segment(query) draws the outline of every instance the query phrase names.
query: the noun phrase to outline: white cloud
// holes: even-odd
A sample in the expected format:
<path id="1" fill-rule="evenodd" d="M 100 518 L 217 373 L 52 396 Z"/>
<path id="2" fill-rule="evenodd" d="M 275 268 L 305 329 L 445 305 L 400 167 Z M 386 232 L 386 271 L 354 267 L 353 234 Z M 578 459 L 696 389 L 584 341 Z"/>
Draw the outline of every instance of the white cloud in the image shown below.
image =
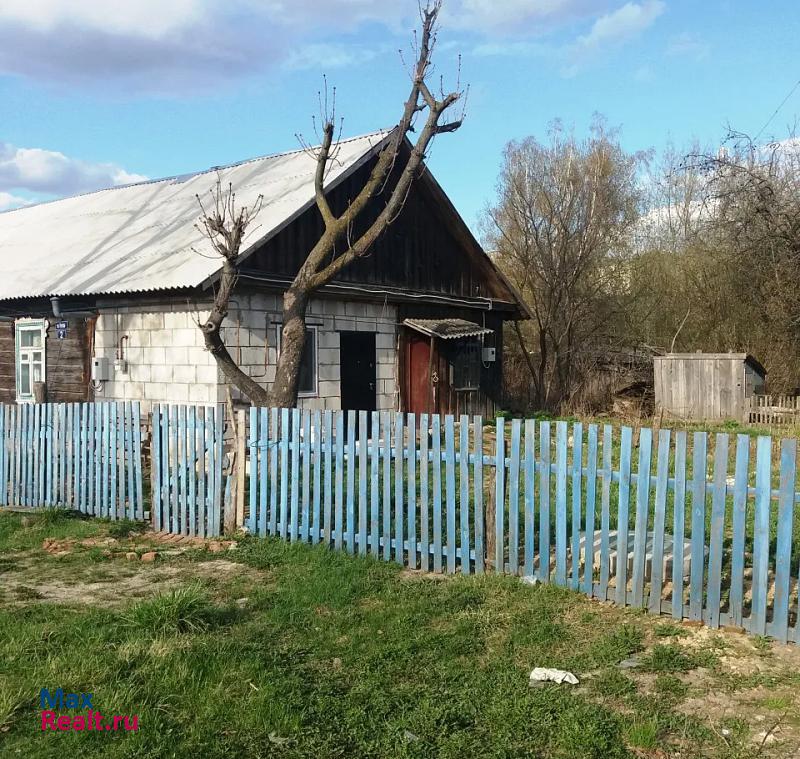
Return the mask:
<path id="1" fill-rule="evenodd" d="M 675 57 L 688 58 L 698 61 L 705 59 L 710 53 L 710 45 L 699 38 L 696 35 L 686 32 L 671 38 L 666 49 L 667 55 Z"/>
<path id="2" fill-rule="evenodd" d="M 298 48 L 290 53 L 285 63 L 286 68 L 295 70 L 312 69 L 322 71 L 328 71 L 332 69 L 361 64 L 371 60 L 378 56 L 382 51 L 375 47 L 365 47 L 352 44 L 348 45 L 335 43 L 312 43 Z"/>
<path id="3" fill-rule="evenodd" d="M 26 198 L 9 193 L 0 191 L 0 212 L 29 204 L 31 201 Z"/>
<path id="4" fill-rule="evenodd" d="M 16 191 L 24 191 L 49 195 L 70 195 L 144 180 L 146 177 L 128 172 L 113 163 L 94 163 L 68 157 L 60 152 L 36 148 L 19 148 L 7 143 L 0 143 L 0 193 L 4 194 L 7 203 L 19 204 L 20 197 L 15 198 L 10 193 Z"/>
<path id="5" fill-rule="evenodd" d="M 601 54 L 607 49 L 617 46 L 638 36 L 652 25 L 665 9 L 664 0 L 645 0 L 641 3 L 629 2 L 613 11 L 602 16 L 595 21 L 588 33 L 579 37 L 570 50 L 571 63 L 565 71 L 565 75 L 574 75 L 585 63 Z"/>

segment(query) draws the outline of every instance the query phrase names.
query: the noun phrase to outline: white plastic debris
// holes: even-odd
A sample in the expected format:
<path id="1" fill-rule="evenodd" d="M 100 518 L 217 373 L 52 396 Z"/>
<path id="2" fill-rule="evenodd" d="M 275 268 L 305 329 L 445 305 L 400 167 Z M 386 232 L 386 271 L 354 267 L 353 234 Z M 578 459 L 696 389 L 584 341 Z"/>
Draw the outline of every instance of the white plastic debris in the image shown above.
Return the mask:
<path id="1" fill-rule="evenodd" d="M 548 682 L 553 682 L 559 684 L 566 684 L 577 685 L 579 682 L 576 676 L 572 673 L 567 671 L 551 668 L 544 668 L 538 667 L 533 669 L 530 675 L 529 685 L 533 686 L 539 683 Z"/>
<path id="2" fill-rule="evenodd" d="M 538 585 L 540 582 L 538 578 L 532 575 L 528 575 L 521 577 L 521 582 L 533 586 Z"/>

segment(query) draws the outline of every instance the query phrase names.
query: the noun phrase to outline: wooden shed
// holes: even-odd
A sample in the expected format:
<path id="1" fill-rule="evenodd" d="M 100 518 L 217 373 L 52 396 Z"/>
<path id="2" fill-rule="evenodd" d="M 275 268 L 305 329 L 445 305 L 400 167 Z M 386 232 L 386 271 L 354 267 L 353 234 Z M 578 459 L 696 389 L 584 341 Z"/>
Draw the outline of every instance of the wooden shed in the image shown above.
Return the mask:
<path id="1" fill-rule="evenodd" d="M 708 420 L 729 419 L 747 421 L 749 412 L 749 399 L 752 395 L 763 393 L 766 374 L 764 367 L 753 357 L 744 353 L 698 353 L 669 354 L 654 357 L 654 381 L 656 413 L 686 419 Z"/>

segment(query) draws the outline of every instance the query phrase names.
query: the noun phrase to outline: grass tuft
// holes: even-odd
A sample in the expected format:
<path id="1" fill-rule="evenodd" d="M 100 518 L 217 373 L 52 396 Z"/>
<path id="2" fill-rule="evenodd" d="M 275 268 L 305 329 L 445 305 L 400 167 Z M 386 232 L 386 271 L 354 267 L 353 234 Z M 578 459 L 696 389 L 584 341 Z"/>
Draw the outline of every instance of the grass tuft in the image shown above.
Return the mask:
<path id="1" fill-rule="evenodd" d="M 133 604 L 122 616 L 122 623 L 125 628 L 146 633 L 154 637 L 168 636 L 178 634 L 203 632 L 211 626 L 218 614 L 218 610 L 211 602 L 205 589 L 197 584 L 190 584 Z"/>

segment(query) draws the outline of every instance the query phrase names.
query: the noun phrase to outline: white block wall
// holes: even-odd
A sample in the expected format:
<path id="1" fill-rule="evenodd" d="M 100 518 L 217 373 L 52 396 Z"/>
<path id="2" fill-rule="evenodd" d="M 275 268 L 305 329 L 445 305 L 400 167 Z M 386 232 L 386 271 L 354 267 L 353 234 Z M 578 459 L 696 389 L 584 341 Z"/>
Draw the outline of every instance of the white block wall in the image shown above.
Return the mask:
<path id="1" fill-rule="evenodd" d="M 390 305 L 358 303 L 316 298 L 310 302 L 307 314 L 307 326 L 317 328 L 318 350 L 318 387 L 316 395 L 300 398 L 298 405 L 304 409 L 341 409 L 340 379 L 340 331 L 366 331 L 376 333 L 377 408 L 381 410 L 395 410 L 398 398 L 396 345 L 397 335 L 397 309 Z M 232 307 L 224 329 L 224 339 L 233 357 L 246 372 L 260 383 L 268 385 L 274 381 L 277 358 L 277 330 L 282 318 L 280 296 L 260 295 L 238 296 L 236 305 Z M 225 398 L 225 386 L 220 385 L 220 401 Z"/>
<path id="2" fill-rule="evenodd" d="M 95 331 L 95 355 L 108 357 L 112 377 L 111 381 L 101 383 L 95 393 L 96 400 L 143 400 L 147 409 L 153 403 L 215 403 L 218 395 L 219 373 L 215 361 L 204 347 L 202 334 L 196 322 L 204 314 L 196 310 L 172 310 L 167 306 L 150 306 L 144 313 L 122 307 L 100 312 Z M 114 363 L 119 338 L 124 335 L 129 336 L 124 345 L 124 353 L 127 363 L 127 373 L 115 370 Z"/>
<path id="3" fill-rule="evenodd" d="M 112 380 L 100 384 L 95 396 L 97 400 L 141 400 L 147 410 L 152 403 L 190 403 L 205 404 L 226 401 L 227 387 L 212 357 L 205 349 L 197 320 L 205 315 L 203 311 L 162 306 L 148 306 L 140 312 L 133 307 L 117 307 L 100 310 L 95 333 L 95 355 L 109 358 Z M 341 407 L 340 384 L 340 331 L 367 331 L 376 333 L 376 401 L 379 410 L 395 410 L 398 404 L 397 367 L 397 315 L 395 306 L 317 299 L 308 304 L 307 324 L 317 328 L 318 350 L 318 391 L 314 396 L 300 397 L 299 406 L 311 409 L 337 409 Z M 223 328 L 223 337 L 230 352 L 241 368 L 262 385 L 268 386 L 274 381 L 277 358 L 277 326 L 281 321 L 280 296 L 260 295 L 236 295 Z M 128 335 L 124 350 L 128 366 L 125 374 L 114 369 L 118 340 L 123 335 Z"/>

